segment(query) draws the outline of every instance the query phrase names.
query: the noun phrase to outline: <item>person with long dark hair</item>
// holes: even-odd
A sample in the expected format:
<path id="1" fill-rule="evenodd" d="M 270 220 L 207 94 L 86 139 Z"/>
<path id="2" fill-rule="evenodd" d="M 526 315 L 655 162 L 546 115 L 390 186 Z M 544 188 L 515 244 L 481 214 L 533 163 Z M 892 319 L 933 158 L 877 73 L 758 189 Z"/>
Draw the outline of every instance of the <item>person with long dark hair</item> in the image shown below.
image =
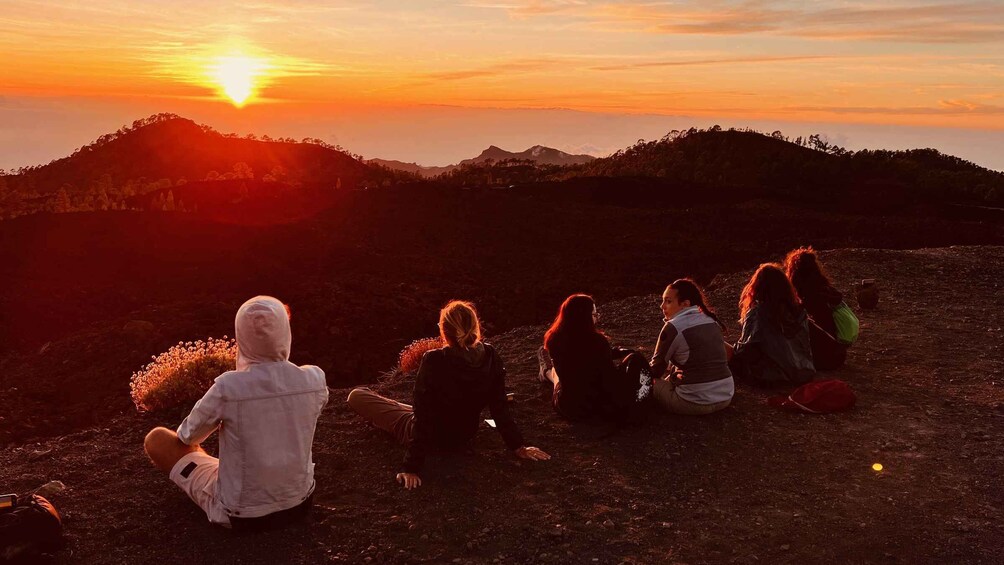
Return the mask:
<path id="1" fill-rule="evenodd" d="M 839 368 L 845 364 L 848 346 L 838 339 L 838 331 L 833 312 L 843 305 L 843 296 L 832 284 L 821 264 L 813 247 L 800 247 L 788 253 L 784 262 L 786 274 L 791 283 L 800 302 L 807 312 L 810 322 L 810 342 L 814 364 L 817 371 L 824 371 Z"/>
<path id="2" fill-rule="evenodd" d="M 613 349 L 606 335 L 597 328 L 598 314 L 593 298 L 585 294 L 573 294 L 563 302 L 555 319 L 545 335 L 544 344 L 538 351 L 540 365 L 539 380 L 553 386 L 553 407 L 558 414 L 567 419 L 603 419 L 611 421 L 622 421 L 629 417 L 631 408 L 638 399 L 639 388 L 642 396 L 646 395 L 649 380 L 646 361 L 640 354 L 624 349 Z"/>
<path id="3" fill-rule="evenodd" d="M 547 460 L 550 456 L 538 448 L 525 445 L 523 438 L 509 411 L 505 388 L 506 372 L 501 358 L 492 346 L 482 341 L 479 319 L 472 303 L 452 300 L 440 312 L 439 328 L 441 337 L 448 346 L 425 352 L 416 377 L 413 406 L 384 397 L 365 388 L 352 389 L 347 399 L 349 406 L 375 426 L 392 434 L 400 443 L 408 446 L 407 455 L 395 479 L 407 489 L 417 488 L 422 482 L 418 474 L 428 453 L 435 451 L 462 451 L 469 447 L 478 430 L 483 410 L 487 407 L 506 445 L 517 458 L 536 461 Z"/>
<path id="4" fill-rule="evenodd" d="M 778 385 L 800 385 L 812 380 L 816 372 L 809 340 L 809 321 L 805 310 L 797 300 L 793 287 L 779 264 L 769 263 L 760 265 L 743 290 L 739 301 L 740 319 L 742 329 L 740 337 L 734 348 L 734 354 L 730 363 L 733 373 L 738 380 L 767 386 Z"/>
<path id="5" fill-rule="evenodd" d="M 734 394 L 734 382 L 728 365 L 727 350 L 723 335 L 724 326 L 710 307 L 702 290 L 692 279 L 684 278 L 673 282 L 664 290 L 660 306 L 665 322 L 659 336 L 651 362 L 652 395 L 663 408 L 673 413 L 689 415 L 702 415 L 720 411 L 729 405 Z"/>

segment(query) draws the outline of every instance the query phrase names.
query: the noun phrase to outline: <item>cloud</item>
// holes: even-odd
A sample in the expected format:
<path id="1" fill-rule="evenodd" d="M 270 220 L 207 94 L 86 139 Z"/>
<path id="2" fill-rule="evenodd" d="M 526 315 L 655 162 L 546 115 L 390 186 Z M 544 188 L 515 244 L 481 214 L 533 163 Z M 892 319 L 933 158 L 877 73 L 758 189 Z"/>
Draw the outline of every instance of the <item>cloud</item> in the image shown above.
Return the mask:
<path id="1" fill-rule="evenodd" d="M 1004 41 L 1004 12 L 999 3 L 986 1 L 930 4 L 908 2 L 879 6 L 852 3 L 818 2 L 710 1 L 684 0 L 680 2 L 636 2 L 608 3 L 593 7 L 588 13 L 594 26 L 615 30 L 639 29 L 653 33 L 668 34 L 729 35 L 764 34 L 824 40 L 851 40 L 919 43 L 975 43 Z"/>
<path id="2" fill-rule="evenodd" d="M 602 71 L 614 71 L 629 70 L 646 68 L 696 66 L 760 63 L 795 62 L 818 61 L 833 61 L 841 58 L 830 56 L 746 56 L 744 57 L 730 57 L 699 59 L 659 61 L 653 61 L 597 66 L 591 67 L 591 70 Z"/>
<path id="3" fill-rule="evenodd" d="M 498 76 L 506 76 L 518 73 L 533 72 L 563 64 L 558 59 L 528 59 L 505 62 L 476 69 L 430 73 L 421 76 L 431 82 L 465 80 L 476 78 L 488 78 Z"/>
<path id="4" fill-rule="evenodd" d="M 1004 114 L 1004 106 L 984 104 L 963 100 L 939 100 L 937 106 L 886 107 L 858 106 L 791 106 L 784 108 L 785 111 L 796 112 L 824 112 L 840 114 L 874 114 L 897 115 L 997 115 Z"/>
<path id="5" fill-rule="evenodd" d="M 580 0 L 531 0 L 506 2 L 480 1 L 474 1 L 466 2 L 464 5 L 470 7 L 498 9 L 505 10 L 512 18 L 523 18 L 535 16 L 553 14 L 581 9 L 587 6 L 587 2 Z"/>

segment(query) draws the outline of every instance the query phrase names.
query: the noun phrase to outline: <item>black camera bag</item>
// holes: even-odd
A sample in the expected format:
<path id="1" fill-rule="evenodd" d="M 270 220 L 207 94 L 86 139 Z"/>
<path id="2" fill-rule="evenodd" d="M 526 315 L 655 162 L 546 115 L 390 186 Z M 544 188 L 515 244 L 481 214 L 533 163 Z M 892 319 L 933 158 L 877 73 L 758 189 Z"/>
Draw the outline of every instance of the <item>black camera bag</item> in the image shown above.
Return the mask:
<path id="1" fill-rule="evenodd" d="M 59 514 L 48 500 L 38 495 L 28 495 L 23 499 L 19 499 L 14 507 L 0 513 L 0 563 L 30 562 L 45 554 L 59 550 L 63 547 L 62 522 Z"/>

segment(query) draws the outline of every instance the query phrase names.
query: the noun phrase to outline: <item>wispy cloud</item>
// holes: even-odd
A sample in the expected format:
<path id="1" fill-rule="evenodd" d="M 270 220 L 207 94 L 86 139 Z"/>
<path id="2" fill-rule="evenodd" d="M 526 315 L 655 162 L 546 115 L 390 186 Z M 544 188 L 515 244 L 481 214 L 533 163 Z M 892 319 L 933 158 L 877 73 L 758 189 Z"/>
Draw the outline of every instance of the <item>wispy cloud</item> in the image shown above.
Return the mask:
<path id="1" fill-rule="evenodd" d="M 511 17 L 520 18 L 549 14 L 564 13 L 581 9 L 589 5 L 585 0 L 533 0 L 502 2 L 488 0 L 484 1 L 473 0 L 463 4 L 468 7 L 491 8 L 505 10 Z"/>
<path id="2" fill-rule="evenodd" d="M 455 81 L 478 78 L 488 78 L 500 76 L 507 76 L 519 73 L 535 72 L 562 65 L 564 62 L 558 59 L 543 58 L 538 59 L 514 60 L 495 64 L 475 69 L 430 73 L 425 74 L 420 77 L 429 82 L 448 81 Z"/>
<path id="3" fill-rule="evenodd" d="M 726 35 L 764 34 L 824 40 L 850 40 L 918 43 L 975 43 L 1004 41 L 1004 8 L 996 1 L 921 3 L 901 0 L 892 4 L 879 5 L 864 3 L 745 0 L 682 0 L 674 2 L 599 2 L 526 0 L 492 1 L 470 1 L 466 5 L 505 10 L 511 17 L 549 16 L 570 13 L 589 22 L 589 27 L 611 31 L 643 31 L 662 34 Z"/>
<path id="4" fill-rule="evenodd" d="M 997 115 L 1004 114 L 1004 106 L 984 104 L 963 100 L 940 100 L 936 106 L 789 106 L 784 108 L 785 111 L 798 113 L 807 112 L 817 112 L 841 114 L 872 114 L 895 115 Z"/>
<path id="5" fill-rule="evenodd" d="M 843 58 L 834 56 L 743 56 L 741 57 L 729 57 L 698 59 L 666 60 L 594 66 L 589 69 L 600 71 L 618 71 L 648 68 L 700 66 L 769 63 L 802 62 L 826 62 Z"/>

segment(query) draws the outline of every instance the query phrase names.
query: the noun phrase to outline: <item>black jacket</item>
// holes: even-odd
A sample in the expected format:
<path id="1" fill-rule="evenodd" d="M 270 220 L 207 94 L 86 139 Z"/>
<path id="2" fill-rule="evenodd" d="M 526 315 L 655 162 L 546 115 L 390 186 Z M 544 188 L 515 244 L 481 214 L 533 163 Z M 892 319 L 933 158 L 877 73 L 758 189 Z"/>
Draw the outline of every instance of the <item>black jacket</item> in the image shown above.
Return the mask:
<path id="1" fill-rule="evenodd" d="M 492 346 L 485 344 L 468 352 L 449 347 L 429 351 L 424 356 L 417 375 L 414 393 L 414 439 L 410 445 L 403 466 L 403 472 L 418 473 L 427 453 L 432 450 L 457 451 L 469 447 L 478 430 L 483 409 L 488 407 L 499 431 L 509 449 L 514 450 L 524 445 L 522 437 L 508 409 L 505 387 L 505 369 L 502 360 Z"/>
<path id="2" fill-rule="evenodd" d="M 626 378 L 622 376 L 615 365 L 612 348 L 607 338 L 600 334 L 593 334 L 578 337 L 556 336 L 547 347 L 560 382 L 554 393 L 553 402 L 555 409 L 562 417 L 572 420 L 597 418 L 615 420 L 623 417 L 630 404 L 631 397 L 634 392 Z"/>

